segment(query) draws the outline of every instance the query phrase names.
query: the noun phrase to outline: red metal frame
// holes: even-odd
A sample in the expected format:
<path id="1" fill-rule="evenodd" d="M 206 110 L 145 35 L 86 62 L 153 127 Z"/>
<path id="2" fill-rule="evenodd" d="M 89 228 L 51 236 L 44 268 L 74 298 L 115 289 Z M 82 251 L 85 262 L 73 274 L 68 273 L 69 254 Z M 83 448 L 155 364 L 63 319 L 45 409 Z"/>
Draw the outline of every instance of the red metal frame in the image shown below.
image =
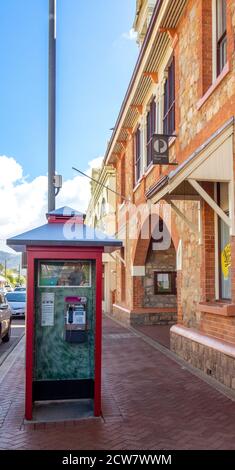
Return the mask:
<path id="1" fill-rule="evenodd" d="M 33 414 L 33 399 L 32 395 L 33 377 L 34 340 L 34 311 L 35 289 L 35 260 L 59 260 L 66 259 L 70 260 L 83 259 L 96 261 L 96 314 L 95 347 L 95 370 L 94 415 L 97 417 L 101 415 L 101 373 L 102 335 L 102 259 L 103 247 L 89 247 L 89 251 L 86 247 L 61 247 L 27 247 L 28 272 L 27 293 L 27 309 L 26 332 L 26 389 L 25 416 L 28 421 L 32 420 Z"/>

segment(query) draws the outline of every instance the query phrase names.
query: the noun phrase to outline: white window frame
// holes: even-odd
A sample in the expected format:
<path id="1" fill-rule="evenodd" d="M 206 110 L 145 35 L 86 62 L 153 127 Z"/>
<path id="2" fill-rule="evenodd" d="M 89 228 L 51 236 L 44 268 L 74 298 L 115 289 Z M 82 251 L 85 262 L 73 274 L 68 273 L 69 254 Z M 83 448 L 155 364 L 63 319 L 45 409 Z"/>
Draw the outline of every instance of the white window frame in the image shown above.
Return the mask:
<path id="1" fill-rule="evenodd" d="M 217 0 L 212 0 L 212 77 L 213 83 L 215 82 L 218 77 L 217 72 L 218 61 L 217 52 Z"/>
<path id="2" fill-rule="evenodd" d="M 143 147 L 142 140 L 143 142 L 143 138 L 142 119 L 144 118 L 141 117 L 136 124 L 136 125 L 133 131 L 134 139 L 135 137 L 135 135 L 139 127 L 140 133 L 140 147 L 141 151 L 140 158 L 140 175 L 138 179 L 137 180 L 136 165 L 136 145 L 134 141 L 134 188 L 136 187 L 141 180 L 143 176 L 144 172 L 143 155 Z"/>

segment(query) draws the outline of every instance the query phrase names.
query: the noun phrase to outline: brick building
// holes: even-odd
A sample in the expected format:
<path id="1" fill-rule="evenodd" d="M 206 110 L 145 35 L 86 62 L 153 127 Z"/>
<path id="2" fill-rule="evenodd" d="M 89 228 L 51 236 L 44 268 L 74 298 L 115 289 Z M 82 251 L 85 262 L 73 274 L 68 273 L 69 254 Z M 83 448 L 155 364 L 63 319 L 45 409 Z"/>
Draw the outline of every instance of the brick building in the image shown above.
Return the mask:
<path id="1" fill-rule="evenodd" d="M 117 192 L 123 195 L 116 198 L 116 229 L 124 241 L 124 247 L 116 265 L 117 281 L 113 315 L 128 324 L 171 324 L 171 349 L 182 357 L 228 386 L 235 388 L 235 233 L 234 190 L 235 150 L 234 139 L 235 83 L 235 2 L 231 0 L 142 0 L 138 0 L 134 27 L 138 34 L 138 42 L 141 46 L 138 60 L 118 117 L 114 131 L 105 156 L 104 165 L 113 166 L 116 171 Z M 152 137 L 157 134 L 172 136 L 168 139 L 170 165 L 155 165 L 153 158 Z M 156 208 L 156 213 L 153 217 L 148 211 L 132 215 L 125 209 L 131 204 L 137 208 L 143 205 Z M 158 249 L 154 229 L 169 236 L 166 247 Z M 134 221 L 137 237 L 130 237 L 130 227 Z M 151 227 L 148 236 L 142 236 L 142 229 Z"/>
<path id="2" fill-rule="evenodd" d="M 116 172 L 114 167 L 105 165 L 101 168 L 93 168 L 92 172 L 91 191 L 91 196 L 86 215 L 86 224 L 91 227 L 95 228 L 111 236 L 115 235 L 116 229 L 115 217 L 116 207 Z M 102 304 L 102 308 L 105 313 L 112 311 L 113 298 L 116 287 L 116 262 L 113 254 L 104 253 L 102 258 L 103 262 L 103 281 Z M 99 184 L 95 183 L 99 179 Z"/>

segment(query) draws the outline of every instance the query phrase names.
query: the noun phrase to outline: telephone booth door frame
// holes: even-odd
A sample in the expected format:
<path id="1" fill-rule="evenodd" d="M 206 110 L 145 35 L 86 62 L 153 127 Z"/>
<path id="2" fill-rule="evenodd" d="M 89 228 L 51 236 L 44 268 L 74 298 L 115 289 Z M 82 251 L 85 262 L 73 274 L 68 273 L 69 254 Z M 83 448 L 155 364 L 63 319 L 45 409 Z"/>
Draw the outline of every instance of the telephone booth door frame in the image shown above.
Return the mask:
<path id="1" fill-rule="evenodd" d="M 95 303 L 96 309 L 95 336 L 95 360 L 94 383 L 94 416 L 98 418 L 101 414 L 101 366 L 102 344 L 102 261 L 103 247 L 88 247 L 76 247 L 67 246 L 39 247 L 27 247 L 27 263 L 28 267 L 27 282 L 27 305 L 26 328 L 26 390 L 25 413 L 25 418 L 29 421 L 33 419 L 33 379 L 34 357 L 34 339 L 35 317 L 35 292 L 36 282 L 35 265 L 36 261 L 45 260 L 55 261 L 62 260 L 88 260 L 95 261 L 96 265 L 96 299 Z"/>

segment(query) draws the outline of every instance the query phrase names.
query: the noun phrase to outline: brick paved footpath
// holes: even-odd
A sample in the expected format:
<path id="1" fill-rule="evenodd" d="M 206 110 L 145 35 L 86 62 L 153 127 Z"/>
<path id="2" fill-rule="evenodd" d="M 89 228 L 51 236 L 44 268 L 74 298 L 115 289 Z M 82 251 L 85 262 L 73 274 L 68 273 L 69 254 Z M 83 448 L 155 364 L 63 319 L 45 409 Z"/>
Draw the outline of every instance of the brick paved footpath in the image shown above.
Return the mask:
<path id="1" fill-rule="evenodd" d="M 92 419 L 85 421 L 39 425 L 34 429 L 33 425 L 23 425 L 24 395 L 24 356 L 18 358 L 0 385 L 0 449 L 41 449 L 92 450 L 100 449 L 111 450 L 154 449 L 158 450 L 187 449 L 235 449 L 235 402 L 226 397 L 141 339 L 126 329 L 106 318 L 104 324 L 103 367 L 103 419 Z"/>

